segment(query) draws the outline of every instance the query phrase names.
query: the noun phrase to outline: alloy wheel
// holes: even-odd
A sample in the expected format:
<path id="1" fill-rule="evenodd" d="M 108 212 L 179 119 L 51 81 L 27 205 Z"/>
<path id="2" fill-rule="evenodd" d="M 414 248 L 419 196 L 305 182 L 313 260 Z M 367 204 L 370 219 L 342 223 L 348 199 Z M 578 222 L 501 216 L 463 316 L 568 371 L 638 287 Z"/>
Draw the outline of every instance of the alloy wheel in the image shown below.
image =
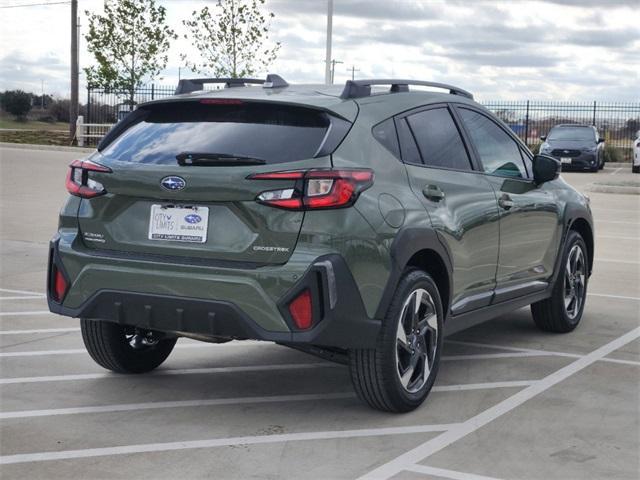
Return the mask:
<path id="1" fill-rule="evenodd" d="M 586 279 L 586 266 L 584 253 L 580 245 L 573 245 L 568 255 L 565 268 L 564 291 L 564 301 L 565 311 L 570 320 L 574 320 L 580 312 L 583 304 L 586 291 L 585 287 Z"/>
<path id="2" fill-rule="evenodd" d="M 438 346 L 438 320 L 436 306 L 429 292 L 419 287 L 411 293 L 404 302 L 397 327 L 396 342 L 396 361 L 397 371 L 401 384 L 408 393 L 417 393 L 426 383 L 432 369 Z"/>

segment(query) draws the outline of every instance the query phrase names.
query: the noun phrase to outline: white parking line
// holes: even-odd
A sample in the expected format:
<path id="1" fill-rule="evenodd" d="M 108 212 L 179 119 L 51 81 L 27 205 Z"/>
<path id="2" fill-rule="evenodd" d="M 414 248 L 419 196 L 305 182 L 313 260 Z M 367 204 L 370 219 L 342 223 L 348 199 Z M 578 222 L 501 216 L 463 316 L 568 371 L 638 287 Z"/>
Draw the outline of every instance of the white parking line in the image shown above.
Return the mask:
<path id="1" fill-rule="evenodd" d="M 516 353 L 499 353 L 458 355 L 442 356 L 441 361 L 461 361 L 491 359 L 526 357 L 531 357 L 548 356 L 548 353 L 540 351 L 524 351 Z"/>
<path id="2" fill-rule="evenodd" d="M 9 300 L 15 301 L 16 300 L 22 300 L 37 299 L 42 300 L 46 298 L 44 297 L 39 295 L 37 296 L 33 295 L 29 296 L 23 295 L 25 296 L 16 296 L 0 297 L 0 301 Z"/>
<path id="3" fill-rule="evenodd" d="M 30 316 L 41 315 L 56 315 L 51 312 L 47 310 L 42 310 L 38 311 L 22 311 L 4 312 L 0 312 L 0 316 L 25 316 L 32 315 Z"/>
<path id="4" fill-rule="evenodd" d="M 43 293 L 31 291 L 29 291 L 10 289 L 0 288 L 0 292 L 11 293 L 29 295 L 41 297 L 47 297 Z"/>
<path id="5" fill-rule="evenodd" d="M 251 436 L 224 438 L 190 441 L 129 445 L 110 447 L 75 450 L 8 455 L 0 457 L 0 464 L 10 464 L 84 458 L 142 453 L 159 452 L 243 445 L 251 445 L 303 441 L 340 439 L 341 438 L 355 438 L 436 432 L 442 432 L 456 427 L 459 424 L 443 424 L 441 425 L 425 425 L 368 429 L 342 430 Z"/>
<path id="6" fill-rule="evenodd" d="M 346 393 L 288 395 L 248 397 L 226 398 L 155 402 L 134 403 L 65 408 L 0 412 L 0 419 L 6 419 L 44 417 L 66 415 L 131 411 L 176 408 L 187 408 L 209 406 L 218 406 L 242 404 L 277 403 L 286 402 L 356 398 L 354 392 Z M 431 392 L 454 392 L 504 388 L 512 388 L 530 386 L 535 381 L 512 381 L 510 382 L 499 382 L 468 384 L 437 386 L 433 388 Z"/>
<path id="7" fill-rule="evenodd" d="M 611 259 L 605 258 L 595 257 L 595 261 L 598 262 L 608 262 L 615 263 L 628 264 L 632 264 L 636 265 L 640 264 L 640 261 L 626 260 Z"/>
<path id="8" fill-rule="evenodd" d="M 472 342 L 453 340 L 446 340 L 446 342 L 460 345 L 477 347 L 482 348 L 500 349 L 515 352 L 512 354 L 505 354 L 505 358 L 512 356 L 520 356 L 519 353 L 530 353 L 534 356 L 555 356 L 573 358 L 582 358 L 584 355 L 572 353 L 552 351 L 513 347 L 503 345 Z M 608 362 L 629 365 L 640 366 L 640 361 L 625 360 L 609 358 L 600 358 L 598 362 Z"/>
<path id="9" fill-rule="evenodd" d="M 620 299 L 625 300 L 640 301 L 640 297 L 624 296 L 607 294 L 589 293 L 588 292 L 588 296 L 601 297 L 605 298 Z"/>
<path id="10" fill-rule="evenodd" d="M 35 383 L 88 380 L 99 379 L 126 379 L 140 381 L 138 380 L 152 378 L 157 376 L 176 375 L 211 374 L 226 373 L 257 372 L 263 371 L 280 370 L 294 370 L 312 368 L 331 368 L 342 367 L 341 364 L 327 362 L 325 363 L 274 364 L 247 366 L 211 367 L 207 368 L 179 369 L 157 370 L 151 373 L 144 375 L 132 375 L 109 373 L 100 373 L 78 374 L 25 377 L 4 378 L 0 379 L 0 385 Z"/>
<path id="11" fill-rule="evenodd" d="M 463 438 L 518 407 L 524 403 L 591 365 L 607 355 L 640 337 L 640 326 L 558 370 L 493 406 L 453 428 L 429 440 L 385 464 L 362 476 L 359 480 L 388 479 L 406 469 Z"/>
<path id="12" fill-rule="evenodd" d="M 640 238 L 638 237 L 627 236 L 611 235 L 597 235 L 597 238 L 615 239 L 620 240 L 631 240 L 635 241 L 640 240 Z"/>
<path id="13" fill-rule="evenodd" d="M 610 173 L 610 175 L 614 175 L 621 171 L 622 169 L 622 167 L 615 169 L 614 171 Z"/>
<path id="14" fill-rule="evenodd" d="M 76 332 L 80 332 L 80 328 L 74 327 L 72 328 L 55 328 L 41 329 L 19 330 L 8 330 L 0 331 L 0 335 L 15 335 L 32 334 L 53 333 Z"/>
<path id="15" fill-rule="evenodd" d="M 498 480 L 497 478 L 454 471 L 450 470 L 415 464 L 406 467 L 404 470 L 423 474 L 435 476 L 452 480 Z"/>

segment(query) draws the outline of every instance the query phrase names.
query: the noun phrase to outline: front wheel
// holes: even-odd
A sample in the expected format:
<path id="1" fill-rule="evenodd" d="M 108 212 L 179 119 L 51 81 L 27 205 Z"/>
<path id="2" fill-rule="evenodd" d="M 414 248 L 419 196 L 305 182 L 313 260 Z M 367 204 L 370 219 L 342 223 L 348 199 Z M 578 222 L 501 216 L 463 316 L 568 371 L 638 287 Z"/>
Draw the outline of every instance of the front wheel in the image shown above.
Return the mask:
<path id="1" fill-rule="evenodd" d="M 632 168 L 632 173 L 640 173 L 640 165 L 633 165 Z"/>
<path id="2" fill-rule="evenodd" d="M 574 330 L 578 325 L 581 319 L 586 301 L 589 270 L 588 252 L 584 241 L 581 235 L 572 229 L 568 234 L 563 251 L 562 261 L 561 265 L 562 269 L 559 273 L 553 288 L 552 297 L 532 304 L 531 309 L 534 321 L 541 330 L 559 333 L 565 333 Z"/>
<path id="3" fill-rule="evenodd" d="M 422 404 L 432 388 L 438 369 L 443 340 L 443 309 L 438 289 L 435 283 L 427 273 L 419 270 L 407 270 L 399 283 L 387 313 L 383 321 L 376 348 L 350 350 L 349 355 L 351 379 L 359 398 L 375 409 L 393 412 L 407 412 L 413 410 Z"/>
<path id="4" fill-rule="evenodd" d="M 119 373 L 143 373 L 151 371 L 164 362 L 174 348 L 177 338 L 164 338 L 162 333 L 125 326 L 119 324 L 98 320 L 81 319 L 81 330 L 84 343 L 88 352 L 95 362 L 104 368 Z"/>

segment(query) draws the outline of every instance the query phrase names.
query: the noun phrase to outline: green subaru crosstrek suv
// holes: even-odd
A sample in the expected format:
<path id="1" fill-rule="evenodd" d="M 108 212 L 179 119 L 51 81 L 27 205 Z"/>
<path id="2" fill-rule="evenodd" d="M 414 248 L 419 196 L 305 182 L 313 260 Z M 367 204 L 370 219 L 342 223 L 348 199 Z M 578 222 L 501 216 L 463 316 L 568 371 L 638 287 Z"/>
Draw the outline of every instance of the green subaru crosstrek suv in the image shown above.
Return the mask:
<path id="1" fill-rule="evenodd" d="M 545 331 L 570 332 L 581 320 L 594 253 L 593 225 L 588 199 L 559 178 L 560 162 L 547 156 L 534 156 L 506 125 L 474 101 L 470 93 L 451 85 L 405 80 L 349 80 L 343 88 L 289 84 L 275 74 L 264 79 L 182 79 L 174 97 L 145 103 L 113 127 L 90 156 L 71 163 L 66 183 L 70 195 L 61 211 L 58 231 L 50 244 L 47 297 L 51 312 L 79 318 L 87 351 L 99 365 L 118 373 L 139 373 L 155 369 L 169 356 L 179 336 L 215 343 L 248 339 L 271 341 L 349 365 L 352 381 L 360 398 L 376 409 L 398 412 L 413 410 L 425 400 L 436 378 L 446 324 L 493 318 L 530 304 L 534 322 Z M 224 89 L 206 90 L 208 83 L 226 84 Z"/>

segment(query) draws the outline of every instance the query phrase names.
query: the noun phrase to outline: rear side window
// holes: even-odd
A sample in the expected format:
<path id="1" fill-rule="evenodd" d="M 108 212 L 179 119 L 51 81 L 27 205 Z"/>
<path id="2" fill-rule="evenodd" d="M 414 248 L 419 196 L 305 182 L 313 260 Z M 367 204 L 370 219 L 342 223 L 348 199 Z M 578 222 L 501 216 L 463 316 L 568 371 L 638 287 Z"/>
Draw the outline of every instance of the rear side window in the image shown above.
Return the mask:
<path id="1" fill-rule="evenodd" d="M 268 164 L 294 161 L 314 157 L 323 143 L 331 122 L 330 117 L 326 113 L 306 108 L 264 103 L 220 104 L 206 104 L 195 102 L 182 102 L 153 105 L 148 106 L 137 121 L 106 146 L 101 153 L 108 159 L 130 162 L 154 164 L 175 164 L 178 153 L 189 152 L 232 155 L 262 159 Z"/>
<path id="2" fill-rule="evenodd" d="M 422 111 L 406 117 L 419 149 L 423 162 L 426 166 L 450 168 L 460 170 L 471 170 L 470 160 L 459 132 L 448 109 L 443 107 Z"/>
<path id="3" fill-rule="evenodd" d="M 398 158 L 400 157 L 400 151 L 396 129 L 393 118 L 390 118 L 374 126 L 372 130 L 373 137 Z"/>
<path id="4" fill-rule="evenodd" d="M 519 146 L 507 133 L 492 120 L 486 116 L 468 109 L 460 108 L 459 111 L 479 156 L 486 173 L 507 177 L 528 178 L 524 165 Z"/>

